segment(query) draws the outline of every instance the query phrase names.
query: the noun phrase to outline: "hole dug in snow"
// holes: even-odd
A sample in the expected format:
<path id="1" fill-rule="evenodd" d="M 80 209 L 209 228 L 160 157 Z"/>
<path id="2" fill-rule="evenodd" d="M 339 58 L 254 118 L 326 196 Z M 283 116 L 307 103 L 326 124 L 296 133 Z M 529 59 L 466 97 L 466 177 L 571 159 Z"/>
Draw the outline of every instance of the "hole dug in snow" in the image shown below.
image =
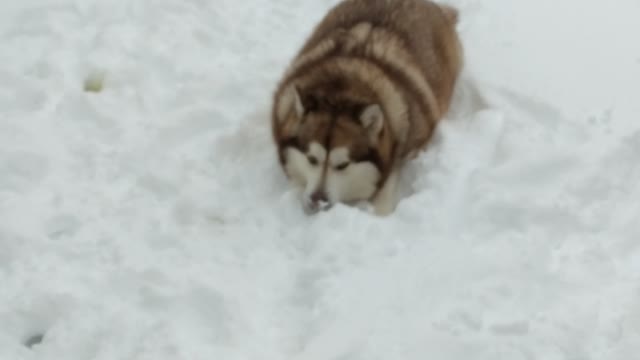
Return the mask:
<path id="1" fill-rule="evenodd" d="M 35 333 L 26 338 L 27 339 L 23 341 L 24 346 L 29 347 L 27 348 L 32 348 L 42 343 L 44 339 L 45 335 L 45 333 Z"/>

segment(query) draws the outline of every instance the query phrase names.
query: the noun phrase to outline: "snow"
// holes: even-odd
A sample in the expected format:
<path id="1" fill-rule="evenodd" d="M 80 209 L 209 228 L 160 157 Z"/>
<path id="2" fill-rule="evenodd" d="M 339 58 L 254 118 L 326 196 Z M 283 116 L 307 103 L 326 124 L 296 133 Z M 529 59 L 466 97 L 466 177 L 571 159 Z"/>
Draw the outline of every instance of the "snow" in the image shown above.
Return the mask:
<path id="1" fill-rule="evenodd" d="M 0 359 L 230 359 L 280 360 L 461 359 L 628 360 L 638 356 L 640 340 L 640 122 L 640 45 L 638 41 L 640 4 L 636 0 L 598 1 L 450 0 L 462 10 L 460 29 L 467 53 L 468 68 L 454 110 L 442 125 L 432 146 L 406 169 L 403 180 L 404 198 L 393 216 L 381 219 L 343 205 L 312 218 L 305 215 L 278 167 L 269 132 L 269 107 L 274 84 L 312 27 L 335 1 L 262 0 L 50 1 L 25 0 L 0 5 L 0 223 Z M 83 93 L 85 78 L 105 72 L 103 92 Z M 474 82 L 488 103 L 485 108 L 470 91 Z"/>

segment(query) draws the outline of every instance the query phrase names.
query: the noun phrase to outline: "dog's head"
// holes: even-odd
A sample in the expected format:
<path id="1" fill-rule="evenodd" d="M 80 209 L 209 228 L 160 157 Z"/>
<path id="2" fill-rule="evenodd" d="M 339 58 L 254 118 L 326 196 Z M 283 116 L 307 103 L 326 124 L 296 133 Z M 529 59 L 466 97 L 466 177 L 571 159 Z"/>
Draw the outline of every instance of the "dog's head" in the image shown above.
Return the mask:
<path id="1" fill-rule="evenodd" d="M 331 208 L 336 203 L 352 203 L 369 199 L 376 193 L 383 177 L 387 155 L 385 116 L 382 108 L 378 104 L 337 94 L 333 95 L 304 93 L 295 88 L 295 114 L 297 118 L 297 128 L 294 136 L 288 145 L 283 147 L 283 161 L 287 174 L 303 188 L 303 205 L 308 214 Z"/>

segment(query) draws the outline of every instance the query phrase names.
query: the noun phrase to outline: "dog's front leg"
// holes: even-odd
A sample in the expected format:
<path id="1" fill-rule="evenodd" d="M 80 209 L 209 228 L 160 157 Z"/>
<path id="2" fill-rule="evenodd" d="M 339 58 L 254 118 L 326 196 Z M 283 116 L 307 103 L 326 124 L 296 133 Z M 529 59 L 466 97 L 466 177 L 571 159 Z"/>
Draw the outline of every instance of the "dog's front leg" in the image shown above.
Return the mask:
<path id="1" fill-rule="evenodd" d="M 383 186 L 375 197 L 372 202 L 374 209 L 374 213 L 379 216 L 387 216 L 391 214 L 395 209 L 397 204 L 397 194 L 398 170 L 394 168 L 391 172 Z"/>

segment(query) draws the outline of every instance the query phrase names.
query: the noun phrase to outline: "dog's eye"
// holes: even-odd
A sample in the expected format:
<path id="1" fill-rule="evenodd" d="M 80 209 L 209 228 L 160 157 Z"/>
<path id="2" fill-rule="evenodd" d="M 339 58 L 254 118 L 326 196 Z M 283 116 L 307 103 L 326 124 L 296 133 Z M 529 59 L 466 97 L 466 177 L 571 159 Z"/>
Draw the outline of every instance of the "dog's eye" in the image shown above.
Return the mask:
<path id="1" fill-rule="evenodd" d="M 342 163 L 336 166 L 335 167 L 336 170 L 341 171 L 345 170 L 349 165 L 350 163 L 348 162 L 344 162 L 346 163 Z"/>
<path id="2" fill-rule="evenodd" d="M 317 166 L 318 164 L 319 163 L 317 158 L 313 156 L 308 156 L 308 159 L 309 163 L 313 166 Z"/>

